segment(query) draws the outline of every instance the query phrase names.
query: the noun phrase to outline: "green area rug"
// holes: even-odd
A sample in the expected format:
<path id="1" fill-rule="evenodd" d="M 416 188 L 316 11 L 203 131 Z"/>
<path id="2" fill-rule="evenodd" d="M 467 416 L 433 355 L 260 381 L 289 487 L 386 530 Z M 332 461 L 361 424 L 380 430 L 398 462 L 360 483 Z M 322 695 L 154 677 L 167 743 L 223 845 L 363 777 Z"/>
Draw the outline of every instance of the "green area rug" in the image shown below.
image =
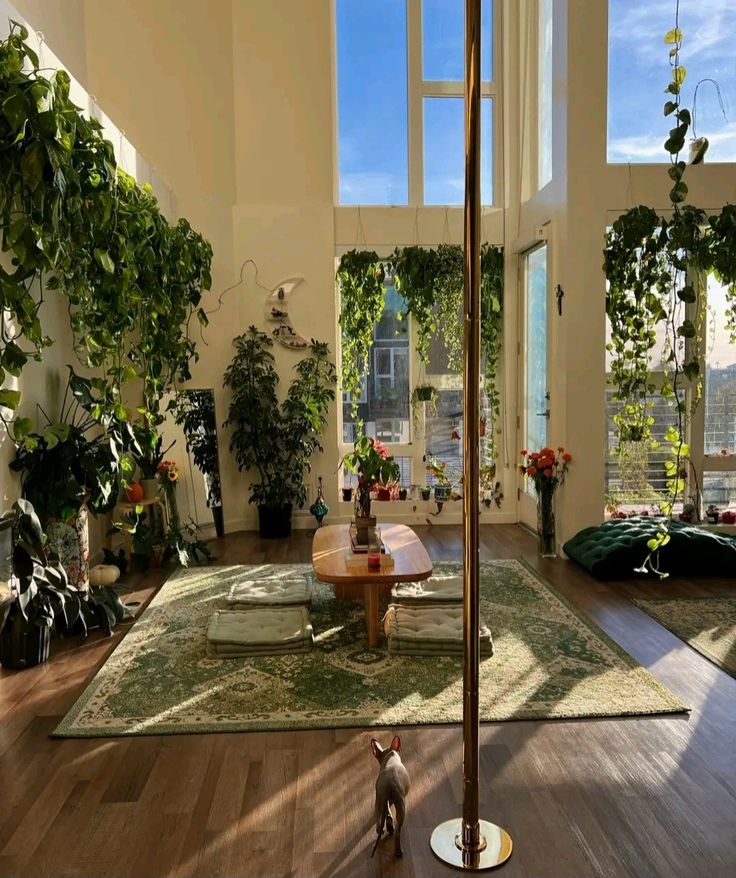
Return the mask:
<path id="1" fill-rule="evenodd" d="M 233 582 L 277 571 L 285 577 L 313 573 L 309 565 L 262 565 L 177 571 L 162 588 L 56 730 L 58 736 L 83 737 L 224 731 L 353 727 L 460 722 L 462 717 L 462 661 L 454 657 L 388 657 L 385 647 L 367 648 L 362 604 L 335 600 L 332 587 L 315 581 L 312 620 L 315 633 L 315 649 L 305 655 L 231 659 L 207 658 L 205 639 L 208 617 L 221 606 Z M 542 719 L 679 712 L 686 709 L 679 700 L 521 561 L 507 560 L 481 563 L 481 614 L 493 632 L 495 654 L 481 663 L 480 711 L 482 720 Z M 458 562 L 435 563 L 436 572 L 461 572 Z"/>
<path id="2" fill-rule="evenodd" d="M 736 677 L 736 598 L 716 598 L 633 599 L 635 604 L 689 645 L 732 676 Z"/>

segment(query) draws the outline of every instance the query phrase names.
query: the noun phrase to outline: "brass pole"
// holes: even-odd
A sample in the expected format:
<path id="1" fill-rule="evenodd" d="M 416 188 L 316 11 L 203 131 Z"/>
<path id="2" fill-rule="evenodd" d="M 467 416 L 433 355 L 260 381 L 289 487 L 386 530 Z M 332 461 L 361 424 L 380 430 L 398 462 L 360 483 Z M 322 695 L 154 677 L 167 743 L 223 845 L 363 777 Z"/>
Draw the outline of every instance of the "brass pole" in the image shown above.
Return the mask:
<path id="1" fill-rule="evenodd" d="M 464 219 L 464 455 L 463 502 L 464 524 L 464 660 L 463 683 L 463 819 L 446 821 L 435 828 L 430 841 L 433 852 L 445 862 L 469 872 L 491 868 L 505 862 L 512 853 L 512 841 L 504 829 L 479 818 L 479 682 L 480 664 L 479 617 L 480 580 L 479 550 L 480 468 L 479 441 L 480 392 L 480 296 L 481 284 L 480 261 L 481 75 L 481 0 L 466 0 L 465 11 L 465 196 Z"/>
<path id="2" fill-rule="evenodd" d="M 480 60 L 481 0 L 467 0 L 465 12 L 466 47 L 465 58 L 465 196 L 464 219 L 464 465 L 463 496 L 464 532 L 464 686 L 463 725 L 464 756 L 463 809 L 463 845 L 476 850 L 480 843 L 478 806 L 479 763 L 479 448 L 480 336 Z"/>

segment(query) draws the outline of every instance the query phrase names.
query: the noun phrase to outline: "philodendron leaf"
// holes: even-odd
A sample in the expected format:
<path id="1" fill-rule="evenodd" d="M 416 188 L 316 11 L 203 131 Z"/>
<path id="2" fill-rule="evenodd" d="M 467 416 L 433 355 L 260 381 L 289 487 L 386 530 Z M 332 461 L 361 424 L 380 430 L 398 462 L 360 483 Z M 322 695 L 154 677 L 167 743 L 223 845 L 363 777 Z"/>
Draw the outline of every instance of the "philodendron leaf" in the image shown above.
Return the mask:
<path id="1" fill-rule="evenodd" d="M 0 392 L 0 407 L 4 407 L 14 411 L 18 406 L 20 399 L 20 392 L 15 390 L 7 389 L 2 389 Z"/>
<path id="2" fill-rule="evenodd" d="M 664 106 L 664 116 L 667 116 L 673 113 L 677 108 L 677 104 L 672 101 L 667 101 Z"/>
<path id="3" fill-rule="evenodd" d="M 97 249 L 93 252 L 96 259 L 105 272 L 112 274 L 115 270 L 115 264 L 108 252 L 109 251 Z"/>
<path id="4" fill-rule="evenodd" d="M 678 85 L 682 85 L 687 75 L 687 69 L 683 66 L 677 66 L 673 71 L 673 81 Z"/>
<path id="5" fill-rule="evenodd" d="M 702 137 L 697 139 L 699 139 L 700 143 L 694 156 L 690 162 L 691 165 L 696 165 L 702 162 L 706 152 L 707 152 L 709 146 L 709 142 L 707 138 Z"/>
<path id="6" fill-rule="evenodd" d="M 682 32 L 680 28 L 674 28 L 669 31 L 665 34 L 664 39 L 665 44 L 669 45 L 673 45 L 682 42 L 683 36 Z"/>

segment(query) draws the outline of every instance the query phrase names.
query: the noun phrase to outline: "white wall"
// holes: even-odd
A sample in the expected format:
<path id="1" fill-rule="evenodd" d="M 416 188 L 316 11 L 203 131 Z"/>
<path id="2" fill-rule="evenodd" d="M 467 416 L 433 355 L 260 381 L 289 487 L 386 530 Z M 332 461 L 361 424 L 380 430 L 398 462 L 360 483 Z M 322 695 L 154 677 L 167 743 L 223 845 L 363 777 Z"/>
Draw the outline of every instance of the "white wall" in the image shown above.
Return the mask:
<path id="1" fill-rule="evenodd" d="M 175 191 L 175 207 L 211 240 L 215 249 L 213 305 L 218 293 L 237 280 L 241 264 L 250 257 L 258 263 L 259 282 L 270 288 L 292 275 L 305 277 L 292 302 L 293 323 L 300 333 L 325 340 L 336 350 L 335 254 L 356 245 L 357 210 L 334 206 L 334 165 L 332 4 L 324 0 L 214 0 L 206 5 L 188 0 L 16 0 L 18 5 L 110 116 Z M 604 278 L 601 270 L 603 234 L 613 212 L 640 203 L 666 208 L 668 186 L 665 166 L 607 166 L 606 157 L 607 2 L 554 0 L 553 180 L 535 193 L 528 170 L 535 165 L 527 136 L 521 149 L 521 129 L 535 124 L 528 108 L 535 86 L 535 78 L 521 74 L 527 45 L 525 16 L 537 4 L 506 2 L 503 8 L 504 53 L 505 219 L 499 209 L 486 213 L 485 237 L 507 248 L 506 391 L 508 444 L 512 464 L 517 450 L 515 421 L 518 369 L 515 354 L 518 262 L 513 248 L 534 236 L 536 228 L 549 222 L 552 235 L 551 285 L 561 284 L 565 291 L 563 316 L 551 315 L 551 342 L 555 355 L 549 440 L 569 447 L 576 460 L 559 498 L 558 516 L 561 540 L 601 518 L 605 448 L 604 407 Z M 212 320 L 194 377 L 194 386 L 214 386 L 220 423 L 227 412 L 221 377 L 231 357 L 230 339 L 253 322 L 263 328 L 264 293 L 248 266 L 242 285 L 228 294 Z M 380 250 L 417 241 L 431 245 L 443 241 L 445 209 L 365 208 L 360 211 L 366 246 Z M 223 435 L 220 445 L 227 529 L 255 526 L 255 510 L 247 504 L 248 477 L 238 474 Z M 691 203 L 716 209 L 734 190 L 736 167 L 707 165 L 687 170 Z M 334 408 L 325 438 L 326 454 L 314 462 L 313 477 L 323 475 L 328 503 L 336 512 L 336 412 Z M 280 348 L 276 353 L 284 384 L 298 355 Z M 448 211 L 452 241 L 461 242 L 461 211 Z M 508 469 L 505 507 L 514 516 L 513 470 Z"/>

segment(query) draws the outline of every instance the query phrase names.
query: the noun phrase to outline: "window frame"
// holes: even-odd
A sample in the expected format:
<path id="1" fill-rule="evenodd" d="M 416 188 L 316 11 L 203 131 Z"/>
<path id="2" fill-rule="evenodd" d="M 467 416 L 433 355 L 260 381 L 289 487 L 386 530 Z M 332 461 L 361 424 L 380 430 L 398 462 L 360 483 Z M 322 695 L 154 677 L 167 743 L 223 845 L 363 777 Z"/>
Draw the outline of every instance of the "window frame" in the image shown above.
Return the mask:
<path id="1" fill-rule="evenodd" d="M 464 98 L 464 81 L 423 80 L 423 49 L 422 0 L 406 0 L 407 64 L 407 149 L 408 201 L 403 204 L 348 204 L 340 201 L 340 161 L 337 53 L 338 38 L 336 8 L 337 0 L 332 0 L 333 54 L 333 98 L 334 102 L 333 125 L 334 163 L 334 202 L 337 207 L 357 208 L 416 207 L 455 207 L 459 205 L 424 205 L 424 101 L 425 97 L 446 98 Z M 503 122 L 501 73 L 503 69 L 502 50 L 502 14 L 503 0 L 493 0 L 492 31 L 493 80 L 481 82 L 481 98 L 491 99 L 492 149 L 492 202 L 484 205 L 485 209 L 504 204 L 503 181 Z"/>

